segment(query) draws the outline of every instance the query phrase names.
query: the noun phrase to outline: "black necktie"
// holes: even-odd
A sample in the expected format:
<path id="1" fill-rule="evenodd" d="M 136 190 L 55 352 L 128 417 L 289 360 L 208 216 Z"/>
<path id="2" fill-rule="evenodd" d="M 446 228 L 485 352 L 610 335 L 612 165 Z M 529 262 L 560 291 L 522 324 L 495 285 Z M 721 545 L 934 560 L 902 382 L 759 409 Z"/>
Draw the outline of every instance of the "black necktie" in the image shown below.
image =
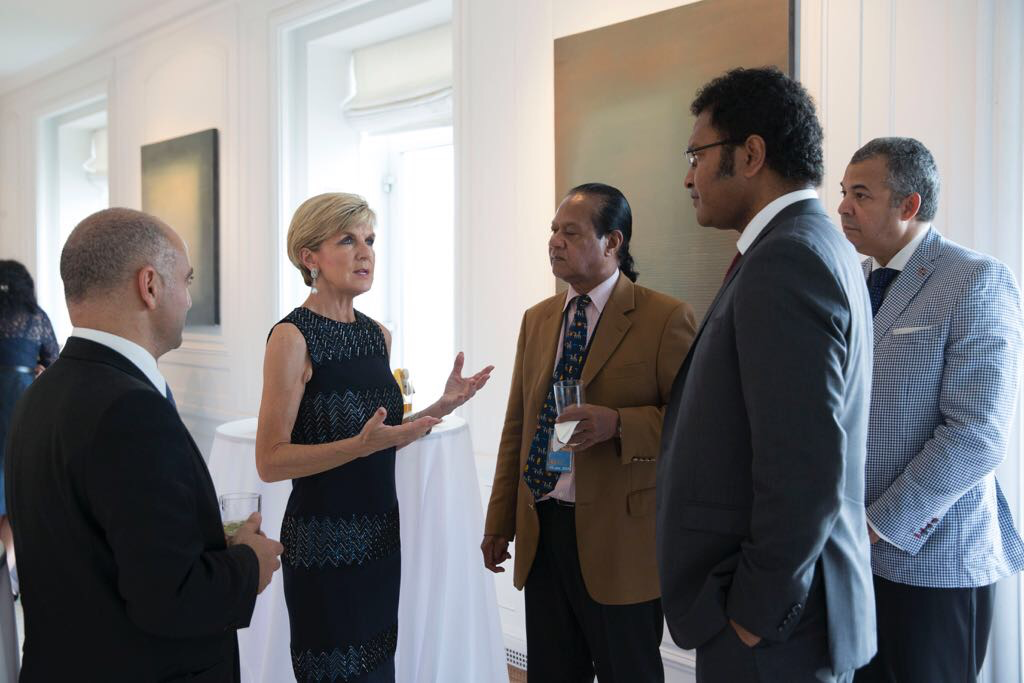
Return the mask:
<path id="1" fill-rule="evenodd" d="M 873 317 L 877 313 L 883 301 L 887 288 L 895 278 L 899 275 L 900 271 L 890 268 L 880 268 L 872 271 L 867 282 Z"/>
<path id="2" fill-rule="evenodd" d="M 166 398 L 176 410 L 176 403 L 172 392 L 169 383 L 164 386 L 166 386 Z"/>

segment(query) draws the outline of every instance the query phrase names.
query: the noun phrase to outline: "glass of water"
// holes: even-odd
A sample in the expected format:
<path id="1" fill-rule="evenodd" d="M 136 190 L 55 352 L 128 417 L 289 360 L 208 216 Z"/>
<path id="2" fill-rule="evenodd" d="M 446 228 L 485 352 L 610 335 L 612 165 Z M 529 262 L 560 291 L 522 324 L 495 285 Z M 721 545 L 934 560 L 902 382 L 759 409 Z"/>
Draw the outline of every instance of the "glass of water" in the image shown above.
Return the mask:
<path id="1" fill-rule="evenodd" d="M 557 424 L 550 436 L 546 469 L 551 472 L 563 473 L 572 471 L 573 463 L 573 451 L 556 436 Z M 583 404 L 583 386 L 578 380 L 562 380 L 554 383 L 553 390 L 557 414 L 562 414 L 567 407 Z"/>
<path id="2" fill-rule="evenodd" d="M 261 497 L 260 493 L 239 492 L 224 494 L 219 497 L 224 532 L 227 537 L 232 537 L 247 520 L 252 513 L 261 511 Z"/>
<path id="3" fill-rule="evenodd" d="M 556 406 L 556 412 L 560 415 L 568 407 L 574 405 L 582 405 L 584 401 L 583 384 L 578 380 L 562 380 L 554 382 L 554 398 Z"/>

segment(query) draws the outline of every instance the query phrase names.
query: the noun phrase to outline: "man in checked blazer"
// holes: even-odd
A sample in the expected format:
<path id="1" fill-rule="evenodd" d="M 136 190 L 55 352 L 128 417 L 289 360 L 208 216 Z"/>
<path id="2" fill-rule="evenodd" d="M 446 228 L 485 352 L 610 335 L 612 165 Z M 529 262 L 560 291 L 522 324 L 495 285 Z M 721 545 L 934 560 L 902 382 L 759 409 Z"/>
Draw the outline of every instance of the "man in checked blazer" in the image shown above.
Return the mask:
<path id="1" fill-rule="evenodd" d="M 866 476 L 866 501 L 876 597 L 879 650 L 874 660 L 856 674 L 857 683 L 880 681 L 974 682 L 984 658 L 991 622 L 995 581 L 1024 569 L 1024 547 L 993 471 L 1005 457 L 1010 422 L 1017 401 L 1022 337 L 1020 292 L 1012 274 L 1001 262 L 948 241 L 931 226 L 937 207 L 940 181 L 934 159 L 924 145 L 911 138 L 879 138 L 868 143 L 854 154 L 842 182 L 844 197 L 838 208 L 845 234 L 861 253 L 871 257 L 863 263 L 874 314 L 874 365 Z"/>

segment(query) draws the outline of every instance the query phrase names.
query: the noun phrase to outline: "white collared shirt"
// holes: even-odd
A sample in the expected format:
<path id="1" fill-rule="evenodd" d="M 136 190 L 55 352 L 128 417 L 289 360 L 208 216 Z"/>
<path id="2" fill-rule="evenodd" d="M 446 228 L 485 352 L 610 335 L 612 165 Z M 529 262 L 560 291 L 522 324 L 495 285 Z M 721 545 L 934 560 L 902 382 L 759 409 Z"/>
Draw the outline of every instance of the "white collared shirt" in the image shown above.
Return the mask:
<path id="1" fill-rule="evenodd" d="M 922 229 L 914 238 L 892 257 L 887 265 L 883 266 L 873 257 L 871 257 L 872 266 L 871 269 L 873 271 L 884 267 L 899 271 L 903 270 L 910 259 L 931 228 L 930 224 Z"/>
<path id="2" fill-rule="evenodd" d="M 777 198 L 761 209 L 744 229 L 737 242 L 737 249 L 740 254 L 744 254 L 768 224 L 785 208 L 799 201 L 819 198 L 816 189 L 808 188 L 785 194 Z"/>
<path id="3" fill-rule="evenodd" d="M 107 347 L 123 356 L 139 369 L 162 395 L 166 396 L 167 382 L 159 370 L 156 359 L 145 349 L 136 343 L 122 337 L 103 331 L 87 328 L 74 327 L 70 336 L 88 340 Z"/>

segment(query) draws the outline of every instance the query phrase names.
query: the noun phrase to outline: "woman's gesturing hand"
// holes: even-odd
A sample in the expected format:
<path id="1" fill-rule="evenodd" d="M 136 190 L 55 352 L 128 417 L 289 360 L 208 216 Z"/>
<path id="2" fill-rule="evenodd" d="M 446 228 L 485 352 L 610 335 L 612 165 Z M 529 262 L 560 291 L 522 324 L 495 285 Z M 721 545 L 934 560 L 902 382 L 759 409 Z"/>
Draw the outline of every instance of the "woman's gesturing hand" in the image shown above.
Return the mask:
<path id="1" fill-rule="evenodd" d="M 463 377 L 462 373 L 464 362 L 464 354 L 460 351 L 456 357 L 442 396 L 439 402 L 448 413 L 466 403 L 476 392 L 486 384 L 494 367 L 492 364 L 470 377 Z"/>
<path id="2" fill-rule="evenodd" d="M 426 434 L 435 426 L 440 423 L 440 419 L 428 416 L 409 421 L 397 426 L 391 426 L 383 423 L 387 416 L 387 410 L 381 406 L 370 418 L 363 427 L 358 436 L 362 443 L 365 456 L 391 447 L 399 449 L 420 438 Z"/>

